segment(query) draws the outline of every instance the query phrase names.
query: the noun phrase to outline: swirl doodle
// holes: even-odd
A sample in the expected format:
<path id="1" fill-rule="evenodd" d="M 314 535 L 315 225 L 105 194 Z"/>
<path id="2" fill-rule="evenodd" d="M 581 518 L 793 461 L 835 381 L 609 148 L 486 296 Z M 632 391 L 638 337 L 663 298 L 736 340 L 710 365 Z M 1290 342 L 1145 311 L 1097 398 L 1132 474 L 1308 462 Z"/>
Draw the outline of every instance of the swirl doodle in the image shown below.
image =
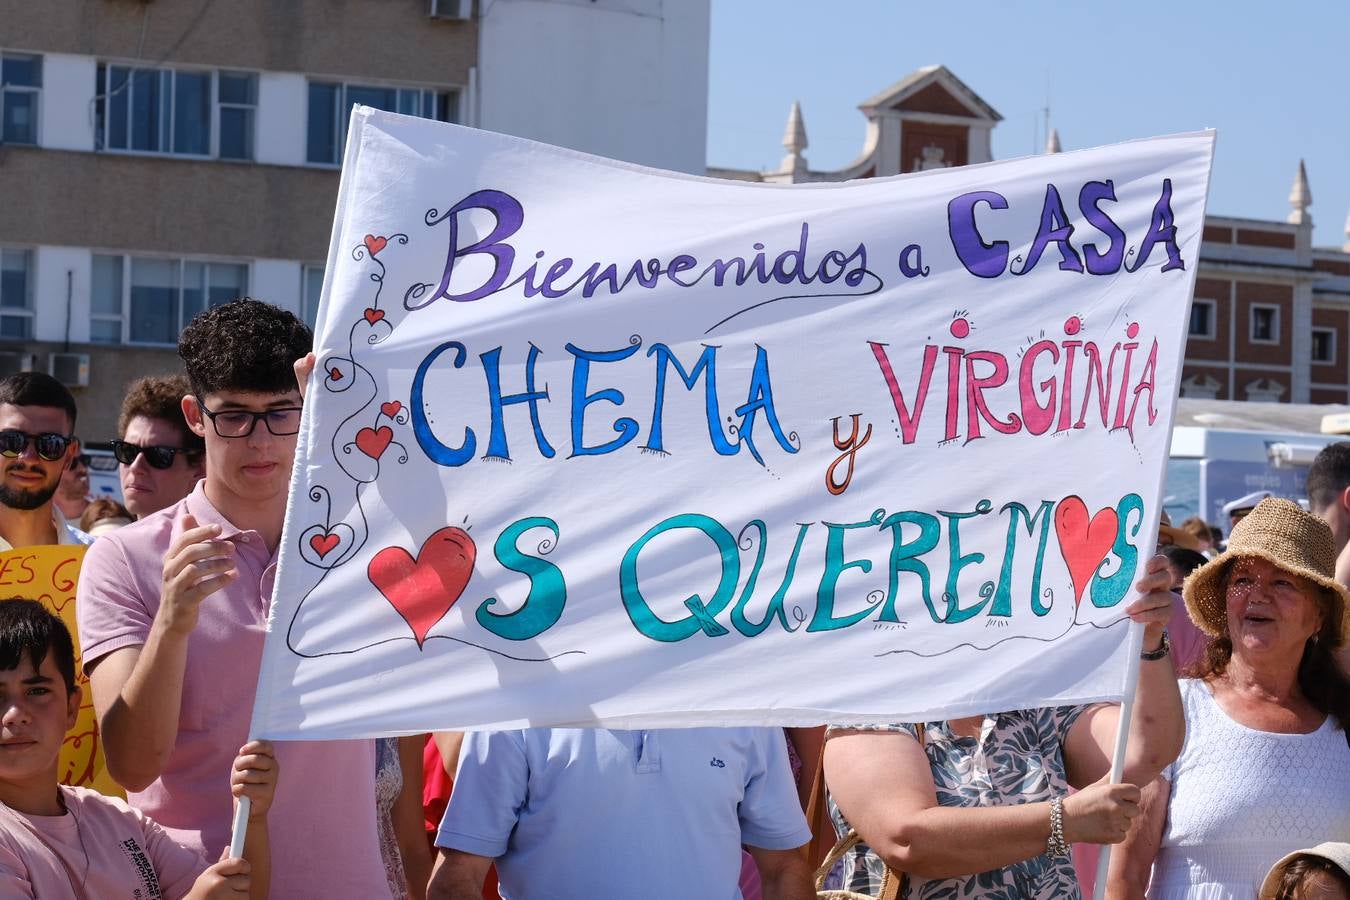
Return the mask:
<path id="1" fill-rule="evenodd" d="M 287 629 L 286 644 L 291 653 L 304 658 L 348 655 L 387 643 L 413 641 L 420 647 L 432 640 L 448 640 L 513 660 L 542 662 L 573 655 L 584 655 L 584 651 L 572 650 L 537 658 L 518 655 L 448 635 L 425 633 L 431 622 L 419 619 L 413 634 L 375 640 L 356 647 L 318 651 L 303 650 L 297 643 L 297 624 L 301 609 L 334 570 L 350 563 L 369 543 L 370 527 L 363 494 L 379 479 L 386 458 L 401 466 L 410 462 L 408 447 L 396 437 L 395 427 L 407 427 L 412 415 L 405 401 L 387 398 L 375 374 L 359 359 L 358 348 L 376 346 L 392 335 L 395 326 L 379 303 L 388 269 L 379 256 L 390 244 L 407 245 L 408 236 L 399 232 L 385 236 L 369 234 L 350 251 L 352 260 L 374 264 L 368 278 L 376 285 L 373 300 L 350 325 L 345 351 L 327 355 L 320 363 L 321 387 L 332 394 L 358 393 L 357 407 L 337 423 L 328 440 L 332 459 L 351 483 L 351 512 L 343 519 L 334 521 L 332 488 L 323 484 L 312 484 L 306 496 L 323 514 L 300 529 L 293 543 L 302 560 L 320 574 L 301 597 Z M 546 555 L 554 549 L 555 541 L 547 537 L 538 544 L 539 555 Z M 431 285 L 416 285 L 408 292 L 420 297 Z M 471 546 L 466 529 L 457 530 Z"/>
<path id="2" fill-rule="evenodd" d="M 412 284 L 404 294 L 403 303 L 405 309 L 412 310 L 420 308 L 422 304 L 418 304 L 413 302 L 421 299 L 429 289 L 433 288 L 435 285 L 431 283 L 419 283 Z"/>
<path id="3" fill-rule="evenodd" d="M 354 260 L 362 261 L 368 258 L 379 267 L 379 271 L 369 273 L 368 278 L 377 284 L 377 287 L 371 310 L 379 311 L 379 301 L 387 269 L 384 263 L 378 259 L 378 255 L 386 246 L 389 241 L 394 241 L 401 245 L 406 245 L 409 240 L 408 235 L 401 233 L 396 233 L 385 237 L 378 237 L 371 235 L 367 235 L 364 241 L 353 248 L 351 255 Z"/>

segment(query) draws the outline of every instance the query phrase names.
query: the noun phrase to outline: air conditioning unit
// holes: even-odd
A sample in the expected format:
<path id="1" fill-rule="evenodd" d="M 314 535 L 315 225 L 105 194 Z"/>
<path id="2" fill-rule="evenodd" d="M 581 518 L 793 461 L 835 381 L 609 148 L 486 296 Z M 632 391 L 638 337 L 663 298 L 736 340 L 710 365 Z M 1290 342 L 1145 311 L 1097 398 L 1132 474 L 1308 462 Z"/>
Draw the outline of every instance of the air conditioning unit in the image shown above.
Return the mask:
<path id="1" fill-rule="evenodd" d="M 36 370 L 36 357 L 34 353 L 19 351 L 0 351 L 0 377 L 5 377 L 22 372 Z"/>
<path id="2" fill-rule="evenodd" d="M 63 384 L 70 387 L 85 387 L 89 385 L 90 367 L 90 355 L 86 353 L 53 352 L 49 354 L 48 365 L 48 373 Z"/>
<path id="3" fill-rule="evenodd" d="M 440 19 L 467 20 L 471 18 L 472 0 L 429 0 L 429 17 Z"/>

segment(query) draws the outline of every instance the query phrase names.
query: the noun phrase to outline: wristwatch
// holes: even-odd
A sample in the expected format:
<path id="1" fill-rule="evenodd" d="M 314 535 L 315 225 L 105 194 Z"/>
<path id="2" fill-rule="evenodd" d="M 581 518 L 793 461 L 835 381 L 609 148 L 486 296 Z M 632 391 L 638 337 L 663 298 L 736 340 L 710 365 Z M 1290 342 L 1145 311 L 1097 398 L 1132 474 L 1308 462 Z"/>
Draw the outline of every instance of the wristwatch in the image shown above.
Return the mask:
<path id="1" fill-rule="evenodd" d="M 1167 631 L 1164 628 L 1160 645 L 1154 650 L 1141 652 L 1140 659 L 1146 661 L 1154 661 L 1162 659 L 1168 656 L 1170 652 L 1170 643 Z"/>

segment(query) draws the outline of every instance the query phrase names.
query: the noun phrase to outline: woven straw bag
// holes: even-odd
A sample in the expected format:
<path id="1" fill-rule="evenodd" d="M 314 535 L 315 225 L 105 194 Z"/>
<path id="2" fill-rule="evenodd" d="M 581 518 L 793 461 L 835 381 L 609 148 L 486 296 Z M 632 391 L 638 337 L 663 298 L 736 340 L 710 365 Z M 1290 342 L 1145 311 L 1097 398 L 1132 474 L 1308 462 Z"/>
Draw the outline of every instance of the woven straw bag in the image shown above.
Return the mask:
<path id="1" fill-rule="evenodd" d="M 878 893 L 875 897 L 848 890 L 839 889 L 827 890 L 823 889 L 824 882 L 836 862 L 862 841 L 856 830 L 851 830 L 837 841 L 816 870 L 814 882 L 818 900 L 897 900 L 904 881 L 904 874 L 887 867 Z M 826 810 L 825 796 L 826 792 L 823 770 L 824 751 L 822 747 L 815 771 L 806 811 L 808 823 L 814 831 L 825 828 L 834 829 Z M 917 728 L 920 747 L 924 745 L 925 729 L 921 723 Z"/>
<path id="2" fill-rule="evenodd" d="M 839 840 L 816 871 L 814 884 L 818 900 L 896 900 L 903 881 L 903 875 L 896 873 L 888 867 L 883 878 L 880 891 L 875 897 L 848 890 L 839 889 L 823 890 L 824 881 L 837 861 L 856 846 L 861 839 L 855 830 L 851 830 Z"/>

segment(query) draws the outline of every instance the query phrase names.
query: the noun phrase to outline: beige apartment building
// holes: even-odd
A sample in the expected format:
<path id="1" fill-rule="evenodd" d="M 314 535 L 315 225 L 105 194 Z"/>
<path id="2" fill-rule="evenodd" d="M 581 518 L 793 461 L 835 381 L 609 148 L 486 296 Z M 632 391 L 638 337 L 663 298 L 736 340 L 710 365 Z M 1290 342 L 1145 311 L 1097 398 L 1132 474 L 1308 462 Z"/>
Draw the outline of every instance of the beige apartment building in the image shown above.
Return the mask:
<path id="1" fill-rule="evenodd" d="M 355 102 L 460 122 L 476 54 L 476 31 L 467 18 L 429 16 L 425 3 L 234 0 L 230 2 L 13 2 L 0 16 L 3 141 L 0 150 L 0 242 L 4 272 L 0 285 L 0 371 L 34 368 L 55 373 L 75 389 L 81 409 L 81 433 L 94 441 L 111 437 L 123 387 L 132 377 L 179 369 L 173 346 L 181 326 L 206 305 L 246 293 L 272 300 L 314 321 L 336 195 L 347 108 Z"/>
<path id="2" fill-rule="evenodd" d="M 124 385 L 137 376 L 179 369 L 174 346 L 180 327 L 205 307 L 246 293 L 285 306 L 313 323 L 319 301 L 349 110 L 355 104 L 498 130 L 652 165 L 703 172 L 706 136 L 708 0 L 689 0 L 669 8 L 659 0 L 490 0 L 0 0 L 0 375 L 27 369 L 50 371 L 72 387 L 80 406 L 80 435 L 92 443 L 112 438 Z M 634 128 L 615 128 L 610 108 L 624 108 Z M 613 85 L 618 97 L 586 85 Z"/>

